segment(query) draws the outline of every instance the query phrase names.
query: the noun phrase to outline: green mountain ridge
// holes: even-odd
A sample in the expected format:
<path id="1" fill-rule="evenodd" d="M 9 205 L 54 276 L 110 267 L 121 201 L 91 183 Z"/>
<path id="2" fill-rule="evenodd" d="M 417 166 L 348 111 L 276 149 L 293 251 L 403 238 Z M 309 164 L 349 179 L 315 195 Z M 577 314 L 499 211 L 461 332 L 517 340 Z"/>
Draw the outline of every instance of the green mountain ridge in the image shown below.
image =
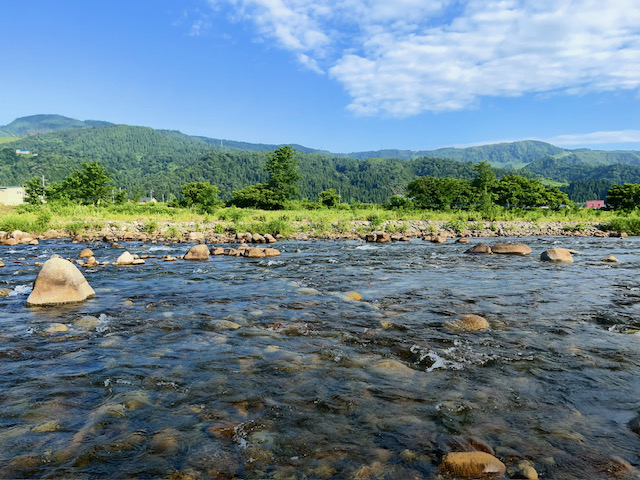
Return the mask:
<path id="1" fill-rule="evenodd" d="M 44 175 L 51 181 L 59 181 L 85 161 L 98 161 L 109 169 L 117 186 L 146 193 L 152 190 L 158 198 L 179 194 L 181 184 L 193 181 L 208 181 L 220 187 L 223 198 L 229 198 L 233 190 L 265 180 L 263 168 L 269 152 L 280 146 L 275 144 L 257 144 L 198 136 L 191 136 L 175 130 L 156 130 L 149 127 L 119 125 L 98 121 L 81 121 L 57 115 L 37 115 L 18 119 L 0 129 L 10 135 L 25 134 L 9 144 L 0 144 L 0 185 L 21 185 L 34 176 Z M 401 194 L 411 180 L 421 175 L 446 176 L 469 179 L 473 177 L 475 163 L 486 160 L 490 162 L 499 176 L 515 173 L 570 185 L 566 189 L 573 189 L 575 198 L 602 193 L 604 186 L 614 183 L 640 183 L 640 152 L 630 151 L 567 150 L 541 141 L 520 141 L 463 148 L 443 148 L 429 151 L 391 150 L 337 154 L 293 144 L 293 148 L 300 153 L 300 170 L 303 175 L 300 185 L 302 196 L 313 200 L 322 189 L 335 188 L 347 201 L 384 202 L 391 194 Z M 15 155 L 15 149 L 29 150 L 38 157 Z"/>
<path id="2" fill-rule="evenodd" d="M 40 114 L 16 119 L 9 124 L 4 126 L 0 126 L 0 136 L 24 136 L 42 133 L 48 133 L 62 130 L 77 129 L 100 127 L 111 125 L 109 122 L 90 120 L 82 121 L 59 115 L 51 114 Z"/>

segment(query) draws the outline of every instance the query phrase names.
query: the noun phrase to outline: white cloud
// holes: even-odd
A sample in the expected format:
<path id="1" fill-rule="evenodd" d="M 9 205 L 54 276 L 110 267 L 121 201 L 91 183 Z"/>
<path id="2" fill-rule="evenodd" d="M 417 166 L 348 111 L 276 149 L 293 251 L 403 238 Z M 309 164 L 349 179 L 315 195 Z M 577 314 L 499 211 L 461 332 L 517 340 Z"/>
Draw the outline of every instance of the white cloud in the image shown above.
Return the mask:
<path id="1" fill-rule="evenodd" d="M 275 39 L 283 48 L 293 51 L 302 64 L 318 72 L 325 71 L 343 85 L 352 98 L 349 108 L 360 115 L 386 113 L 396 116 L 414 115 L 424 111 L 450 111 L 473 107 L 483 97 L 513 97 L 531 93 L 577 95 L 592 92 L 640 89 L 640 3 L 635 0 L 341 0 L 211 0 L 212 4 L 231 3 L 244 18 L 253 20 L 264 38 Z"/>
<path id="2" fill-rule="evenodd" d="M 561 146 L 603 145 L 613 144 L 636 143 L 640 143 L 640 130 L 633 130 L 610 131 L 601 131 L 583 134 L 569 134 L 556 136 L 546 141 Z"/>

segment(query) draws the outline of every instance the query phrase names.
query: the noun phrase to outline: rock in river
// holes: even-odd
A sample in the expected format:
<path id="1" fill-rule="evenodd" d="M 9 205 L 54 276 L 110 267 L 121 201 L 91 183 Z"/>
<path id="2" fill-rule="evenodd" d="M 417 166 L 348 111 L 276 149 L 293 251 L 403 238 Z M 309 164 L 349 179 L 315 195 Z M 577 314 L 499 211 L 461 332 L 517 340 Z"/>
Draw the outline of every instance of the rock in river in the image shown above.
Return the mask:
<path id="1" fill-rule="evenodd" d="M 135 260 L 134 256 L 127 251 L 125 251 L 120 255 L 116 261 L 116 265 L 132 265 L 134 260 Z"/>
<path id="2" fill-rule="evenodd" d="M 527 255 L 531 253 L 531 248 L 525 244 L 519 243 L 513 243 L 511 244 L 507 243 L 502 244 L 496 244 L 491 247 L 491 251 L 495 254 L 500 254 L 523 255 Z"/>
<path id="3" fill-rule="evenodd" d="M 48 305 L 77 302 L 82 301 L 91 296 L 95 295 L 95 292 L 75 265 L 57 255 L 53 255 L 50 259 L 45 262 L 35 281 L 33 290 L 27 300 L 27 305 Z"/>
<path id="4" fill-rule="evenodd" d="M 474 479 L 481 478 L 485 479 L 502 477 L 506 471 L 505 465 L 498 459 L 492 455 L 484 452 L 455 452 L 445 455 L 440 465 L 440 469 L 444 474 L 462 478 L 472 478 Z"/>
<path id="5" fill-rule="evenodd" d="M 492 254 L 492 250 L 491 248 L 488 244 L 484 243 L 480 243 L 465 251 L 464 253 L 469 254 Z"/>
<path id="6" fill-rule="evenodd" d="M 544 251 L 541 255 L 541 260 L 544 261 L 554 262 L 561 263 L 568 263 L 573 262 L 573 257 L 571 253 L 568 249 L 562 248 L 555 248 Z"/>
<path id="7" fill-rule="evenodd" d="M 455 320 L 444 324 L 449 328 L 459 331 L 478 331 L 488 329 L 490 326 L 486 319 L 478 315 L 472 314 L 466 314 Z"/>
<path id="8" fill-rule="evenodd" d="M 209 247 L 204 244 L 199 244 L 192 247 L 184 257 L 185 260 L 208 260 L 210 253 Z"/>

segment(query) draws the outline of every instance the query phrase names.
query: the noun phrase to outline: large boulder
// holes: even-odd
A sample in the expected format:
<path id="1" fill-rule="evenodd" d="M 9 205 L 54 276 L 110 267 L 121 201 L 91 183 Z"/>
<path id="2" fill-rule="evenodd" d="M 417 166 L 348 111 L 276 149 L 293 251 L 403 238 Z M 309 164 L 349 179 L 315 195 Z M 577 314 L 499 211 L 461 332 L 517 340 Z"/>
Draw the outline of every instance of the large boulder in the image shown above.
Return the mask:
<path id="1" fill-rule="evenodd" d="M 469 254 L 492 254 L 492 249 L 488 244 L 484 243 L 480 243 L 465 251 L 464 253 Z"/>
<path id="2" fill-rule="evenodd" d="M 209 247 L 205 244 L 199 244 L 192 247 L 191 248 L 184 257 L 185 260 L 208 260 L 210 253 Z"/>
<path id="3" fill-rule="evenodd" d="M 569 263 L 573 262 L 573 257 L 571 251 L 567 249 L 563 248 L 554 248 L 542 252 L 541 256 L 541 260 L 544 261 L 562 263 Z"/>
<path id="4" fill-rule="evenodd" d="M 79 302 L 84 300 L 91 296 L 95 295 L 95 291 L 88 283 L 78 268 L 70 262 L 57 255 L 53 255 L 50 259 L 45 262 L 41 270 L 35 280 L 33 290 L 27 300 L 27 305 L 50 305 Z"/>
<path id="5" fill-rule="evenodd" d="M 477 452 L 455 452 L 445 455 L 439 467 L 442 473 L 455 477 L 479 479 L 499 478 L 505 475 L 506 471 L 506 466 L 498 459 L 489 453 L 475 451 Z"/>
<path id="6" fill-rule="evenodd" d="M 505 243 L 503 244 L 496 244 L 491 247 L 492 253 L 497 254 L 523 255 L 527 255 L 531 253 L 531 248 L 525 244 L 519 243 Z"/>

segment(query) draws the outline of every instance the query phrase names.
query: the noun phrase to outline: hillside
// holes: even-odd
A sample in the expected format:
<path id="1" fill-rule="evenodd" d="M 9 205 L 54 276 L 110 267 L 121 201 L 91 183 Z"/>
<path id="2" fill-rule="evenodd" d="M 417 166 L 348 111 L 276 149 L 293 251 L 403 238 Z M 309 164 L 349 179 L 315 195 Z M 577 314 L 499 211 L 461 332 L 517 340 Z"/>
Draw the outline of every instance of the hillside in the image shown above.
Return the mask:
<path id="1" fill-rule="evenodd" d="M 407 159 L 425 156 L 450 159 L 458 161 L 476 163 L 487 160 L 495 167 L 508 168 L 519 168 L 539 158 L 551 155 L 563 155 L 566 150 L 540 141 L 518 141 L 518 142 L 494 144 L 462 148 L 444 148 L 433 150 L 412 151 L 408 150 L 384 150 L 368 152 L 356 152 L 348 154 L 347 156 L 360 159 L 371 158 L 402 158 Z"/>
<path id="2" fill-rule="evenodd" d="M 118 187 L 145 194 L 151 190 L 160 198 L 178 194 L 182 184 L 194 181 L 208 181 L 220 187 L 223 198 L 229 198 L 234 190 L 265 180 L 264 166 L 268 153 L 280 145 L 258 144 L 187 135 L 178 131 L 110 124 L 98 121 L 80 121 L 57 115 L 38 115 L 19 119 L 0 129 L 15 142 L 0 145 L 0 185 L 21 185 L 34 176 L 44 175 L 51 181 L 59 181 L 85 161 L 98 161 L 109 169 Z M 465 148 L 446 148 L 430 151 L 391 150 L 335 154 L 293 144 L 294 149 L 300 152 L 301 192 L 303 197 L 315 199 L 318 193 L 328 188 L 335 188 L 347 201 L 384 202 L 390 195 L 402 193 L 409 182 L 418 176 L 427 175 L 472 179 L 475 164 L 484 160 L 490 161 L 499 176 L 512 173 L 541 178 L 566 185 L 565 189 L 577 202 L 597 194 L 600 199 L 612 183 L 640 183 L 640 152 L 625 151 L 567 150 L 539 141 L 522 141 Z M 15 155 L 15 149 L 27 150 L 39 156 Z M 515 170 L 498 166 L 520 167 Z M 26 131 L 31 135 L 20 138 Z M 35 133 L 39 128 L 46 133 Z"/>
<path id="3" fill-rule="evenodd" d="M 15 136 L 20 137 L 42 133 L 46 133 L 63 130 L 80 129 L 110 125 L 109 122 L 98 121 L 92 120 L 82 121 L 58 115 L 48 115 L 42 114 L 18 118 L 9 124 L 4 126 L 0 126 L 0 137 L 6 137 Z"/>
<path id="4" fill-rule="evenodd" d="M 26 137 L 0 149 L 0 184 L 13 185 L 23 184 L 32 177 L 44 175 L 49 182 L 58 182 L 85 161 L 96 160 L 105 166 L 112 175 L 117 186 L 132 192 L 148 193 L 152 188 L 157 199 L 179 194 L 181 184 L 196 181 L 208 181 L 219 186 L 223 198 L 229 199 L 233 191 L 266 179 L 264 168 L 268 152 L 243 150 L 220 145 L 199 137 L 193 137 L 174 131 L 160 131 L 145 127 L 112 125 L 99 128 L 67 130 Z M 421 158 L 412 160 L 390 159 L 372 159 L 360 160 L 321 153 L 299 153 L 300 172 L 303 176 L 299 184 L 302 197 L 315 199 L 319 192 L 334 187 L 348 202 L 384 202 L 393 194 L 403 193 L 407 184 L 416 177 L 424 175 L 443 176 L 471 179 L 474 175 L 473 163 L 429 158 Z M 15 154 L 17 148 L 31 151 L 38 156 Z M 497 169 L 498 176 L 516 172 Z"/>

